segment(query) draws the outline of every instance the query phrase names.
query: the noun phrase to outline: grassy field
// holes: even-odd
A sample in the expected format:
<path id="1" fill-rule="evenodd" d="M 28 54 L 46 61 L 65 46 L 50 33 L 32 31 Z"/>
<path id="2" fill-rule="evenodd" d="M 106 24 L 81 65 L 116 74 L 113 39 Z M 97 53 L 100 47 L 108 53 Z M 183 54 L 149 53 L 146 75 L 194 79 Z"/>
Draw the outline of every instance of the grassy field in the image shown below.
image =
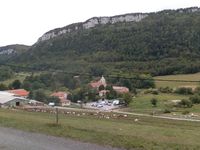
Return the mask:
<path id="1" fill-rule="evenodd" d="M 135 117 L 133 116 L 127 118 L 109 119 L 98 119 L 92 116 L 84 116 L 60 115 L 60 125 L 53 124 L 55 117 L 53 114 L 43 113 L 27 112 L 16 110 L 18 111 L 0 109 L 0 126 L 11 127 L 27 131 L 33 132 L 37 132 L 41 133 L 84 141 L 91 142 L 103 145 L 110 145 L 116 147 L 120 147 L 128 149 L 147 150 L 199 150 L 200 148 L 200 123 L 194 122 L 177 121 L 158 119 L 150 117 L 137 117 L 139 121 L 136 122 L 134 121 Z"/>
<path id="2" fill-rule="evenodd" d="M 8 85 L 12 83 L 12 82 L 16 80 L 20 80 L 22 83 L 23 81 L 26 77 L 30 75 L 30 73 L 24 73 L 20 72 L 22 73 L 15 73 L 14 77 L 10 79 L 3 81 L 4 84 Z"/>
<path id="3" fill-rule="evenodd" d="M 159 93 L 158 95 L 150 94 L 137 95 L 139 96 L 135 98 L 134 98 L 132 103 L 129 105 L 130 111 L 134 112 L 143 113 L 147 113 L 149 114 L 153 112 L 154 111 L 163 111 L 166 107 L 166 102 L 169 102 L 171 100 L 176 100 L 187 99 L 190 97 L 185 95 L 171 94 L 167 94 Z M 157 105 L 157 107 L 153 107 L 150 101 L 152 98 L 156 98 L 158 100 Z M 185 108 L 184 110 L 186 110 Z M 180 109 L 179 111 L 181 111 Z M 200 113 L 200 110 L 199 111 Z"/>
<path id="4" fill-rule="evenodd" d="M 196 81 L 200 81 L 200 77 L 200 73 L 197 73 L 193 74 L 185 74 L 175 75 L 159 76 L 153 78 L 155 79 L 171 80 L 181 80 Z M 161 87 L 165 87 L 167 86 L 172 88 L 180 86 L 200 86 L 200 82 L 199 83 L 189 82 L 176 82 L 160 81 L 156 81 L 156 86 L 157 88 Z"/>

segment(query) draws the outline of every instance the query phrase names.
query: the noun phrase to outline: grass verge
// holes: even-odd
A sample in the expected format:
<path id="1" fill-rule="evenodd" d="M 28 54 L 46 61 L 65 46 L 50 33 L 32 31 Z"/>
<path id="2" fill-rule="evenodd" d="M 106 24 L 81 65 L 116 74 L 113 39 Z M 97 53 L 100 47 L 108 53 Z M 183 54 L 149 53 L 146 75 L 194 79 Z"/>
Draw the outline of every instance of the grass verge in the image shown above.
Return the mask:
<path id="1" fill-rule="evenodd" d="M 160 119 L 148 117 L 137 117 L 133 116 L 125 119 L 99 119 L 89 116 L 81 116 L 59 115 L 59 125 L 54 125 L 55 117 L 53 114 L 19 111 L 0 109 L 0 125 L 2 126 L 15 128 L 31 132 L 36 132 L 56 136 L 68 138 L 105 145 L 110 145 L 115 147 L 119 147 L 127 149 L 155 150 L 161 150 L 165 149 L 176 150 L 196 150 L 200 149 L 200 145 L 199 141 L 200 137 L 200 124 L 195 122 L 176 121 Z M 134 120 L 136 117 L 139 121 L 135 122 Z"/>

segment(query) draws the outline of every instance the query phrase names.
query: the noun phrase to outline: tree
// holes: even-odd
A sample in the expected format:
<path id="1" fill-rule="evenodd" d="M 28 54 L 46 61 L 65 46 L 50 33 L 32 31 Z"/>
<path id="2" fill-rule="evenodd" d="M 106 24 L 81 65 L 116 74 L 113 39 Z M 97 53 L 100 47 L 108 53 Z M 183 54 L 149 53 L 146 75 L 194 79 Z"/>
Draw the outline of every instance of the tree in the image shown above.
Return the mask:
<path id="1" fill-rule="evenodd" d="M 152 106 L 156 107 L 157 105 L 158 100 L 155 98 L 153 98 L 149 101 L 151 101 Z"/>
<path id="2" fill-rule="evenodd" d="M 186 99 L 183 99 L 179 102 L 178 107 L 188 108 L 191 108 L 193 105 L 191 101 Z"/>
<path id="3" fill-rule="evenodd" d="M 16 80 L 12 82 L 11 87 L 14 89 L 20 89 L 22 84 L 20 80 Z"/>
<path id="4" fill-rule="evenodd" d="M 9 67 L 1 66 L 0 69 L 0 81 L 2 81 L 8 79 L 12 77 L 14 73 Z"/>
<path id="5" fill-rule="evenodd" d="M 100 85 L 99 87 L 99 91 L 105 90 L 105 89 L 104 85 Z"/>
<path id="6" fill-rule="evenodd" d="M 45 90 L 40 89 L 38 91 L 37 89 L 34 93 L 33 99 L 34 98 L 36 100 L 47 103 L 47 96 L 44 91 Z"/>
<path id="7" fill-rule="evenodd" d="M 117 98 L 117 92 L 114 90 L 113 90 L 112 86 L 110 86 L 106 89 L 110 89 L 109 92 L 106 93 L 106 98 L 109 99 L 113 99 Z"/>
<path id="8" fill-rule="evenodd" d="M 89 90 L 87 95 L 88 99 L 88 101 L 96 101 L 97 99 L 97 92 L 98 94 L 97 90 L 93 89 L 92 89 L 90 90 Z"/>
<path id="9" fill-rule="evenodd" d="M 193 94 L 192 88 L 184 87 L 179 87 L 181 88 L 176 89 L 175 93 L 187 95 L 189 94 Z"/>
<path id="10" fill-rule="evenodd" d="M 34 92 L 32 91 L 30 91 L 28 97 L 30 99 L 34 99 Z"/>
<path id="11" fill-rule="evenodd" d="M 200 95 L 195 94 L 195 95 L 190 97 L 189 100 L 194 104 L 200 104 Z"/>
<path id="12" fill-rule="evenodd" d="M 8 90 L 8 88 L 5 84 L 1 83 L 0 85 L 0 89 L 1 91 Z"/>
<path id="13" fill-rule="evenodd" d="M 130 93 L 126 93 L 124 94 L 123 95 L 123 99 L 125 103 L 126 107 L 127 106 L 132 102 L 132 95 Z"/>

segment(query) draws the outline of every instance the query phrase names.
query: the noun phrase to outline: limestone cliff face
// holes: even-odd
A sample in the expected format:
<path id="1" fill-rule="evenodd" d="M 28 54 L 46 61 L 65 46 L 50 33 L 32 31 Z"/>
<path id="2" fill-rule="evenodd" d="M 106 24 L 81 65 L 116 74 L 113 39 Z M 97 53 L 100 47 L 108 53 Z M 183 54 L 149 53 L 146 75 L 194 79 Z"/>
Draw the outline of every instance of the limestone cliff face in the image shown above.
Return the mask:
<path id="1" fill-rule="evenodd" d="M 74 24 L 61 28 L 50 31 L 44 34 L 43 36 L 39 38 L 38 42 L 45 41 L 63 34 L 69 33 L 78 30 L 85 29 L 89 29 L 95 27 L 99 25 L 113 24 L 121 22 L 138 22 L 142 20 L 143 19 L 149 15 L 147 14 L 138 13 L 136 14 L 129 14 L 116 16 L 110 17 L 95 17 L 88 20 L 82 23 L 78 23 Z"/>
<path id="2" fill-rule="evenodd" d="M 65 27 L 52 30 L 46 33 L 41 37 L 38 40 L 38 42 L 45 41 L 58 36 L 69 33 L 74 32 L 72 31 L 83 30 L 93 28 L 99 25 L 113 24 L 123 22 L 139 22 L 143 19 L 147 17 L 153 13 L 133 13 L 131 14 L 127 14 L 115 16 L 109 17 L 95 17 L 87 20 L 87 21 L 79 23 L 69 25 Z M 191 13 L 200 12 L 200 8 L 196 7 L 191 7 L 191 8 L 172 10 L 167 10 L 161 11 L 161 13 L 166 13 L 167 14 L 170 12 L 187 13 Z M 160 12 L 156 12 L 159 13 L 160 13 Z"/>
<path id="3" fill-rule="evenodd" d="M 0 49 L 0 55 L 10 55 L 15 53 L 17 52 L 13 49 L 9 48 L 8 49 L 4 48 L 6 49 Z"/>

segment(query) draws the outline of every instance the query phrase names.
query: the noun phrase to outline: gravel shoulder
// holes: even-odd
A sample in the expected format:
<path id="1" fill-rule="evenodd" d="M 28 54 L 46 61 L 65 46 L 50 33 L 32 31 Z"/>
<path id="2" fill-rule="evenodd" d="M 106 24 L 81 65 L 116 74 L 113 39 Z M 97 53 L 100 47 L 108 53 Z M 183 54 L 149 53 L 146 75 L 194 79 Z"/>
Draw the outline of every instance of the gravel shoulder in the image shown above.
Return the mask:
<path id="1" fill-rule="evenodd" d="M 69 139 L 66 139 L 52 136 L 42 135 L 44 134 L 33 133 L 17 130 L 16 129 L 0 127 L 0 150 L 120 150 L 120 149 L 109 147 L 105 147 L 94 144 L 86 143 Z"/>

